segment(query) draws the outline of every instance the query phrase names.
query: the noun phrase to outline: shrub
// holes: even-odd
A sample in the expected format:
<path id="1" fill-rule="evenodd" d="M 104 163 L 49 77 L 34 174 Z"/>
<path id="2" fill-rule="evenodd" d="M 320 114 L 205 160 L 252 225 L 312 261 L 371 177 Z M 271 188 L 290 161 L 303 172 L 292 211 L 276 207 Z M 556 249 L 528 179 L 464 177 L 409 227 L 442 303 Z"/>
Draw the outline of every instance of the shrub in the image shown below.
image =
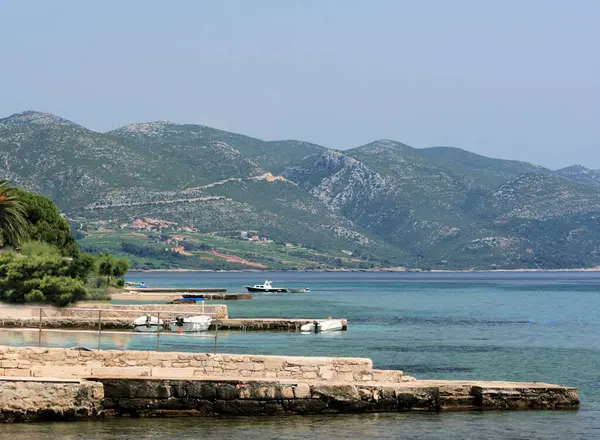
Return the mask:
<path id="1" fill-rule="evenodd" d="M 5 253 L 0 258 L 0 300 L 11 303 L 41 303 L 54 305 L 62 307 L 85 298 L 86 292 L 83 282 L 79 279 L 69 276 L 71 272 L 71 260 L 51 255 L 37 256 L 25 256 L 13 253 Z"/>

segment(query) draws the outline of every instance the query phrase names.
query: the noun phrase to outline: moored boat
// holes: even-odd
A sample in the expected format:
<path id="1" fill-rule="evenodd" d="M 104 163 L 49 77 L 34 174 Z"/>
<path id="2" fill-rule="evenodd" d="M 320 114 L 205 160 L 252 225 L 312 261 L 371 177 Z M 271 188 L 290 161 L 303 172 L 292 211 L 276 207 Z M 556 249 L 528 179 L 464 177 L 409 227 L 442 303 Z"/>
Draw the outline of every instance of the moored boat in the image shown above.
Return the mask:
<path id="1" fill-rule="evenodd" d="M 250 292 L 265 292 L 269 293 L 276 292 L 286 292 L 289 290 L 285 288 L 277 288 L 272 286 L 272 281 L 268 280 L 264 280 L 266 281 L 263 284 L 259 285 L 249 286 L 245 286 L 246 289 Z"/>
<path id="2" fill-rule="evenodd" d="M 178 317 L 169 323 L 170 330 L 174 332 L 200 332 L 207 331 L 213 319 L 209 316 L 203 315 L 198 316 L 184 317 Z"/>
<path id="3" fill-rule="evenodd" d="M 164 326 L 164 321 L 160 320 L 156 317 L 150 315 L 146 315 L 138 318 L 134 320 L 133 325 L 133 330 L 139 332 L 156 332 L 159 330 L 163 330 Z"/>
<path id="4" fill-rule="evenodd" d="M 293 293 L 310 293 L 310 289 L 308 288 L 290 288 L 289 287 L 288 292 Z"/>
<path id="5" fill-rule="evenodd" d="M 301 331 L 305 333 L 310 332 L 318 333 L 320 332 L 339 331 L 343 331 L 343 323 L 341 319 L 328 319 L 326 320 L 316 320 L 310 323 L 301 326 Z"/>

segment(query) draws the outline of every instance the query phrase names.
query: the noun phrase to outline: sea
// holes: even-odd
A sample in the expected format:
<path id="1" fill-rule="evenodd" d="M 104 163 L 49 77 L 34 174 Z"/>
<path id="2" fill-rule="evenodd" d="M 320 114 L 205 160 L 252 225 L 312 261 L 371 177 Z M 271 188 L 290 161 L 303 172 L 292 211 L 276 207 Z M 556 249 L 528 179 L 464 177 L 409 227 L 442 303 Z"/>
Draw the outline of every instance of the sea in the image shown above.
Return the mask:
<path id="1" fill-rule="evenodd" d="M 230 317 L 348 318 L 348 331 L 329 334 L 304 334 L 289 332 L 218 332 L 217 352 L 288 355 L 369 357 L 377 369 L 399 369 L 416 378 L 537 381 L 573 386 L 580 388 L 581 409 L 568 411 L 420 413 L 232 418 L 121 419 L 85 422 L 44 423 L 2 426 L 1 439 L 24 440 L 58 438 L 65 440 L 227 439 L 231 438 L 288 439 L 600 439 L 600 272 L 408 273 L 274 273 L 152 272 L 128 274 L 127 280 L 144 282 L 153 287 L 225 287 L 231 292 L 244 292 L 243 286 L 258 284 L 269 278 L 275 286 L 310 288 L 310 294 L 256 294 L 252 300 L 227 301 Z M 45 346 L 86 346 L 119 349 L 156 349 L 156 337 L 147 335 L 129 336 L 105 335 L 98 341 L 96 336 L 49 334 L 42 337 Z M 214 349 L 214 336 L 207 334 L 205 338 L 179 336 L 161 338 L 160 350 L 210 352 Z M 37 345 L 37 334 L 0 332 L 0 344 Z"/>

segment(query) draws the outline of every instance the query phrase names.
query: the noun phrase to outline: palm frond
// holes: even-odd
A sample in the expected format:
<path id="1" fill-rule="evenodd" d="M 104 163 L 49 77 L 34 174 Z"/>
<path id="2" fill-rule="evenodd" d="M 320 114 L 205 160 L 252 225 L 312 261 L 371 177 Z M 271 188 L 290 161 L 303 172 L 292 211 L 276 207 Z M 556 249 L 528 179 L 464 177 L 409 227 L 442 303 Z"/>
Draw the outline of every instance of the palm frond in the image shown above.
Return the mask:
<path id="1" fill-rule="evenodd" d="M 9 244 L 17 247 L 27 236 L 27 228 L 28 224 L 26 218 L 26 213 L 25 208 L 19 199 L 18 193 L 15 187 L 13 187 L 9 181 L 3 180 L 0 183 L 0 247 Z"/>

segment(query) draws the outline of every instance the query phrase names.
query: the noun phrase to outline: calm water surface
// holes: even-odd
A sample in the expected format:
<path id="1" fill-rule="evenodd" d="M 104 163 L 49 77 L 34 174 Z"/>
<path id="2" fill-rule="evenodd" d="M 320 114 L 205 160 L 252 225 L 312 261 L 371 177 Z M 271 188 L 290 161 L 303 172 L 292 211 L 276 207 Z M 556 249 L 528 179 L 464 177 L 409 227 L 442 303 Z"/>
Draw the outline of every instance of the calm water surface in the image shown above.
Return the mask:
<path id="1" fill-rule="evenodd" d="M 227 301 L 230 317 L 344 317 L 349 319 L 349 331 L 326 335 L 284 333 L 220 332 L 219 352 L 301 355 L 353 356 L 371 358 L 376 368 L 399 369 L 419 378 L 512 380 L 538 380 L 576 386 L 581 389 L 582 409 L 570 412 L 510 412 L 488 413 L 400 414 L 271 418 L 147 420 L 114 420 L 95 422 L 3 426 L 0 438 L 33 439 L 58 436 L 62 439 L 126 439 L 175 438 L 183 440 L 241 437 L 311 439 L 334 435 L 351 439 L 436 438 L 481 439 L 520 438 L 543 439 L 551 438 L 600 439 L 600 273 L 394 274 L 357 273 L 146 273 L 130 275 L 129 279 L 144 281 L 152 286 L 203 286 L 226 287 L 230 292 L 241 291 L 244 284 L 260 284 L 267 278 L 282 286 L 311 288 L 311 294 L 282 294 L 256 295 L 252 301 Z M 209 351 L 214 340 L 180 336 L 161 339 L 161 350 Z M 156 342 L 152 336 L 123 337 L 105 335 L 100 342 L 104 348 L 152 349 Z M 96 345 L 97 337 L 45 335 L 44 344 L 49 346 Z M 37 336 L 1 332 L 0 343 L 37 344 Z"/>

